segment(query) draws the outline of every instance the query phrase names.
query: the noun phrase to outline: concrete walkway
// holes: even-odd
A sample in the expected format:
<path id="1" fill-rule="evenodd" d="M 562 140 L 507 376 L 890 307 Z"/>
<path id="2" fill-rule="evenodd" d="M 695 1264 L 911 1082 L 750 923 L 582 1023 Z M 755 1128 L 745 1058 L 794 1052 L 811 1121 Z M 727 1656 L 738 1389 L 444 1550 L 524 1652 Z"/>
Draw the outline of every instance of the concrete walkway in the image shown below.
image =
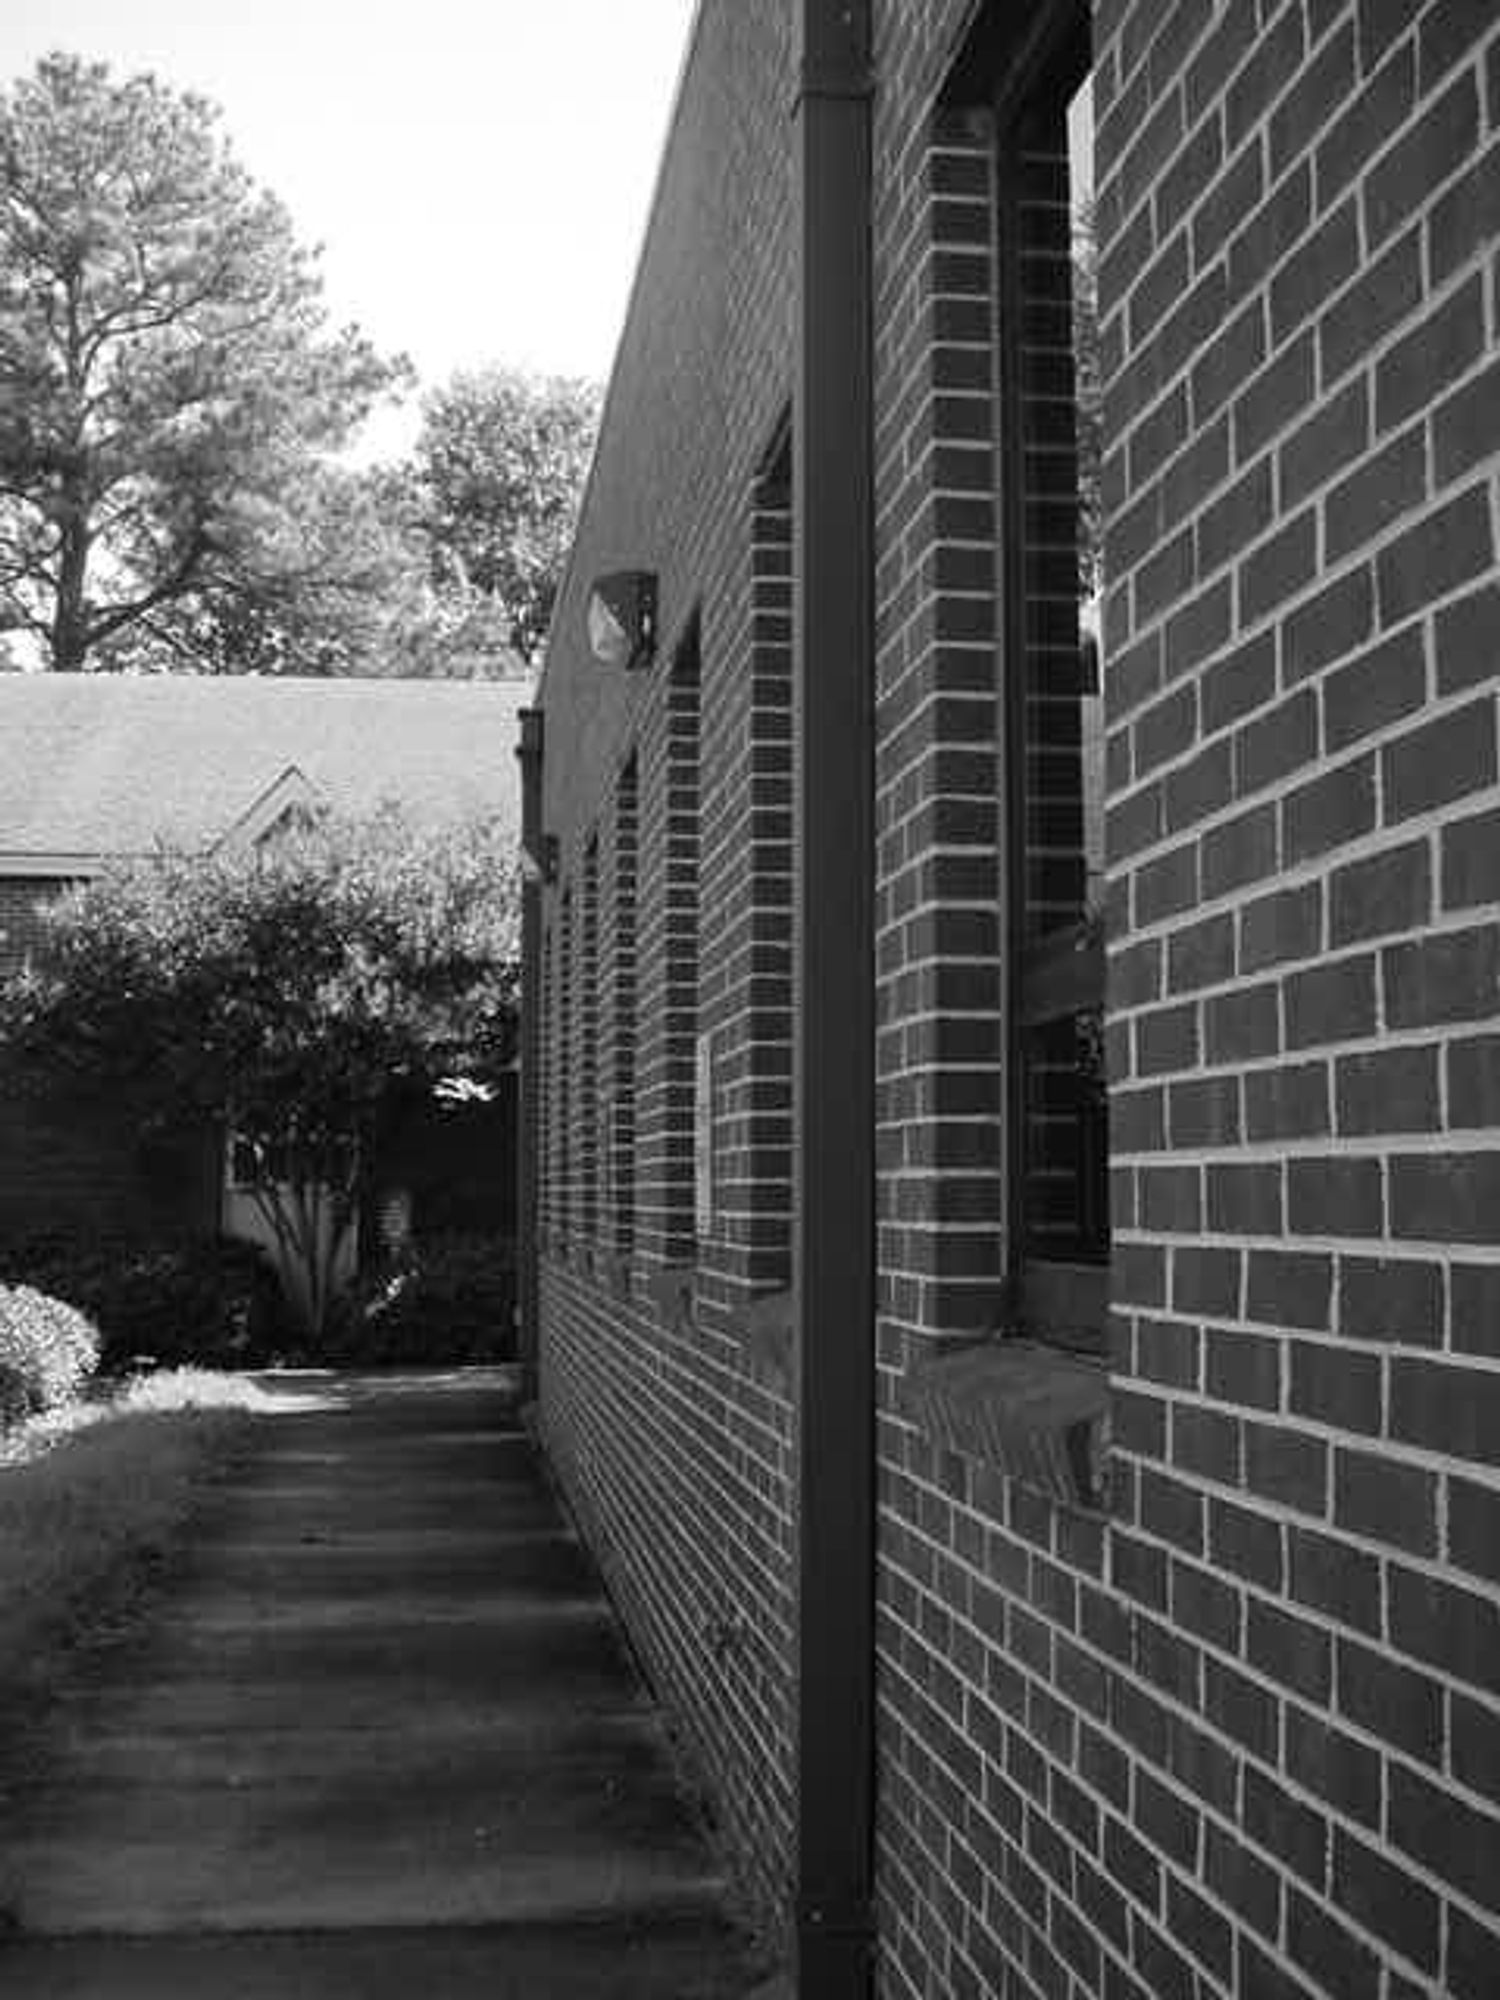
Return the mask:
<path id="1" fill-rule="evenodd" d="M 0 1990 L 11 2000 L 468 2000 L 582 2000 L 728 2000 L 754 1987 L 747 1949 L 726 1916 L 721 1880 L 673 1785 L 660 1720 L 628 1661 L 582 1551 L 559 1516 L 501 1375 L 299 1380 L 293 1412 L 266 1420 L 267 1440 L 217 1496 L 177 1577 L 143 1630 L 62 1697 L 51 1751 L 0 1805 Z"/>

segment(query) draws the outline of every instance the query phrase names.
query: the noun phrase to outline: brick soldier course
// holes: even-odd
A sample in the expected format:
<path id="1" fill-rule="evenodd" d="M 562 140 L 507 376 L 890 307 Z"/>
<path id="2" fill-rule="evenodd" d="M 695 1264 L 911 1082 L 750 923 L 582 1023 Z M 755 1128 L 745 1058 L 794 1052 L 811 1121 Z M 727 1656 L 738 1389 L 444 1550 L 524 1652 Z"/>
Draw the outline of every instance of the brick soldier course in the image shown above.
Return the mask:
<path id="1" fill-rule="evenodd" d="M 1098 4 L 702 5 L 533 724 L 534 927 L 536 1294 L 527 1330 L 544 1437 L 650 1672 L 682 1725 L 747 1883 L 784 1927 L 805 1994 L 1482 1997 L 1500 1990 L 1500 921 L 1500 493 L 1500 21 L 1465 0 L 1101 0 Z M 1067 173 L 1067 98 L 1090 66 L 1103 446 L 1102 722 L 1079 643 Z M 1096 898 L 1107 942 L 1108 1268 L 1048 1246 L 1057 1187 L 1087 1179 L 1056 1135 L 1089 1130 L 1053 1031 L 1083 1020 Z M 870 393 L 857 424 L 819 355 L 822 261 L 868 230 Z M 590 658 L 585 607 L 597 577 L 634 567 L 659 582 L 655 659 L 632 670 Z M 805 1760 L 827 1731 L 871 1808 L 866 1851 L 829 1859 Z M 870 956 L 809 989 L 807 913 L 830 908 L 840 869 L 871 930 Z M 817 1039 L 860 982 L 874 1011 L 868 1119 Z M 870 558 L 862 583 L 834 580 L 827 524 L 868 453 Z M 847 1592 L 849 1718 L 808 1666 L 824 1591 Z M 855 1190 L 845 1220 L 810 1233 L 815 1148 L 842 1129 Z M 866 839 L 829 846 L 828 798 L 856 770 L 869 782 Z M 854 660 L 870 699 L 831 740 L 818 697 Z M 1098 730 L 1107 864 L 1097 898 L 1084 807 Z M 806 1977 L 833 1932 L 834 1984 Z"/>

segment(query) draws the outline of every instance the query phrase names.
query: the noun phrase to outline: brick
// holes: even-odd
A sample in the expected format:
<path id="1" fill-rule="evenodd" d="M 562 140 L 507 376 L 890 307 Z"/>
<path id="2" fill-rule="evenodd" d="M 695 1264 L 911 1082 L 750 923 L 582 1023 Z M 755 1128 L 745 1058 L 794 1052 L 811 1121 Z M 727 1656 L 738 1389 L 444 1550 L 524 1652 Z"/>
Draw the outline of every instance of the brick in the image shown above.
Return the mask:
<path id="1" fill-rule="evenodd" d="M 1281 632 L 1283 679 L 1289 685 L 1354 652 L 1372 632 L 1374 621 L 1374 589 L 1372 571 L 1361 567 L 1342 576 L 1288 615 Z"/>
<path id="2" fill-rule="evenodd" d="M 1135 1023 L 1137 1068 L 1142 1077 L 1194 1067 L 1198 1060 L 1198 1016 L 1195 1004 L 1188 1003 L 1155 1010 L 1138 1016 Z"/>
<path id="3" fill-rule="evenodd" d="M 1385 820 L 1389 823 L 1445 805 L 1494 784 L 1497 774 L 1496 711 L 1493 699 L 1487 697 L 1441 717 L 1398 738 L 1382 751 L 1382 784 Z"/>
<path id="4" fill-rule="evenodd" d="M 1287 1215 L 1291 1233 L 1352 1238 L 1383 1234 L 1384 1206 L 1380 1163 L 1373 1159 L 1331 1156 L 1322 1158 L 1294 1158 L 1287 1163 Z"/>
<path id="5" fill-rule="evenodd" d="M 1193 1957 L 1221 1982 L 1229 1982 L 1233 1961 L 1233 1930 L 1226 1918 L 1191 1886 L 1174 1875 L 1167 1878 L 1167 1920 L 1170 1931 Z"/>
<path id="6" fill-rule="evenodd" d="M 1134 877 L 1134 921 L 1139 926 L 1147 926 L 1195 905 L 1198 900 L 1198 848 L 1190 841 L 1142 865 Z"/>
<path id="7" fill-rule="evenodd" d="M 1330 944 L 1336 948 L 1372 937 L 1420 927 L 1429 921 L 1432 905 L 1430 853 L 1427 841 L 1417 841 L 1338 868 L 1330 879 Z"/>
<path id="8" fill-rule="evenodd" d="M 1299 1340 L 1292 1350 L 1289 1407 L 1293 1414 L 1352 1433 L 1378 1436 L 1383 1426 L 1384 1400 L 1379 1356 Z"/>
<path id="9" fill-rule="evenodd" d="M 1450 69 L 1473 53 L 1493 24 L 1493 15 L 1487 0 L 1450 0 L 1450 4 L 1429 10 L 1421 24 L 1419 40 L 1419 89 L 1427 96 Z"/>
<path id="10" fill-rule="evenodd" d="M 1252 553 L 1238 568 L 1238 585 L 1241 620 L 1247 624 L 1256 622 L 1304 585 L 1315 573 L 1317 562 L 1317 526 L 1315 509 L 1309 508 L 1293 518 Z"/>
<path id="11" fill-rule="evenodd" d="M 1215 339 L 1202 349 L 1190 373 L 1194 422 L 1202 427 L 1218 410 L 1228 403 L 1267 357 L 1266 318 L 1264 303 L 1258 295 L 1250 300 Z"/>
<path id="12" fill-rule="evenodd" d="M 1171 1575 L 1171 1615 L 1177 1624 L 1224 1651 L 1238 1652 L 1242 1641 L 1244 1605 L 1242 1594 L 1211 1571 L 1179 1558 L 1173 1561 Z M 1224 1440 L 1230 1454 L 1226 1457 L 1211 1435 L 1205 1435 L 1201 1458 L 1212 1476 L 1213 1466 L 1238 1465 L 1238 1443 Z M 1178 1421 L 1188 1412 L 1180 1405 L 1175 1416 Z M 1182 1453 L 1180 1463 L 1189 1464 L 1189 1454 Z M 1213 1414 L 1197 1411 L 1198 1417 Z"/>
<path id="13" fill-rule="evenodd" d="M 1381 1630 L 1381 1569 L 1378 1561 L 1349 1542 L 1295 1526 L 1288 1535 L 1291 1594 L 1298 1603 L 1340 1623 L 1378 1637 Z"/>
<path id="14" fill-rule="evenodd" d="M 1272 801 L 1257 806 L 1205 832 L 1201 842 L 1200 865 L 1203 895 L 1208 899 L 1223 896 L 1273 874 L 1279 865 L 1280 845 L 1276 803 Z"/>
<path id="15" fill-rule="evenodd" d="M 1366 74 L 1375 68 L 1392 44 L 1403 36 L 1422 8 L 1422 0 L 1359 0 L 1358 19 L 1361 63 Z M 1402 53 L 1410 56 L 1409 45 Z"/>
<path id="16" fill-rule="evenodd" d="M 1248 1602 L 1247 1662 L 1282 1687 L 1310 1700 L 1325 1704 L 1331 1692 L 1333 1677 L 1333 1646 L 1327 1629 L 1253 1596 Z"/>
<path id="17" fill-rule="evenodd" d="M 1362 376 L 1349 383 L 1340 393 L 1320 403 L 1312 415 L 1282 443 L 1277 453 L 1280 498 L 1283 508 L 1297 505 L 1367 450 L 1370 436 L 1369 389 Z M 1344 540 L 1343 547 L 1353 547 L 1360 537 Z"/>
<path id="18" fill-rule="evenodd" d="M 1262 1333 L 1210 1330 L 1205 1337 L 1205 1390 L 1216 1399 L 1249 1408 L 1276 1410 L 1281 1401 L 1282 1353 L 1279 1341 Z"/>
<path id="19" fill-rule="evenodd" d="M 1141 1227 L 1157 1234 L 1197 1234 L 1202 1228 L 1201 1174 L 1195 1166 L 1149 1166 L 1138 1170 Z"/>
<path id="20" fill-rule="evenodd" d="M 1437 1897 L 1406 1870 L 1344 1829 L 1334 1827 L 1332 1891 L 1337 1904 L 1360 1925 L 1389 1944 L 1424 1971 L 1434 1974 L 1438 1968 L 1441 1936 L 1441 1908 Z"/>
<path id="21" fill-rule="evenodd" d="M 1313 336 L 1308 332 L 1290 343 L 1235 399 L 1232 415 L 1236 463 L 1247 464 L 1311 402 L 1316 390 L 1316 351 Z"/>
<path id="22" fill-rule="evenodd" d="M 1454 1586 L 1423 1573 L 1393 1566 L 1390 1575 L 1390 1636 L 1397 1649 L 1492 1694 L 1500 1693 L 1500 1602 Z"/>
<path id="23" fill-rule="evenodd" d="M 1191 600 L 1168 620 L 1165 630 L 1166 673 L 1170 679 L 1186 672 L 1214 653 L 1228 640 L 1232 627 L 1232 586 L 1229 578 L 1221 578 Z M 1206 721 L 1206 727 L 1216 726 Z"/>
<path id="24" fill-rule="evenodd" d="M 1247 142 L 1208 191 L 1193 220 L 1192 229 L 1195 268 L 1201 270 L 1221 257 L 1225 245 L 1260 200 L 1264 189 L 1263 151 L 1258 141 Z"/>
<path id="25" fill-rule="evenodd" d="M 1500 1152 L 1397 1155 L 1390 1164 L 1391 1230 L 1396 1237 L 1442 1242 L 1484 1244 L 1500 1241 Z"/>
<path id="26" fill-rule="evenodd" d="M 1240 1293 L 1240 1266 L 1238 1254 L 1224 1247 L 1179 1246 L 1174 1249 L 1172 1296 L 1174 1310 L 1220 1318 L 1231 1317 L 1237 1313 Z"/>
<path id="27" fill-rule="evenodd" d="M 1322 1799 L 1342 1815 L 1375 1829 L 1379 1826 L 1382 1804 L 1381 1759 L 1375 1750 L 1319 1716 L 1289 1702 L 1284 1715 L 1286 1773 L 1295 1782 Z"/>
<path id="28" fill-rule="evenodd" d="M 1462 1478 L 1453 1473 L 1448 1482 L 1448 1554 L 1450 1562 L 1494 1583 L 1500 1583 L 1500 1489 Z"/>
<path id="29" fill-rule="evenodd" d="M 1237 1421 L 1218 1412 L 1180 1404 L 1174 1406 L 1172 1426 L 1172 1458 L 1174 1465 L 1226 1484 L 1236 1484 L 1240 1475 L 1240 1427 Z M 1195 1529 L 1201 1528 L 1201 1516 L 1194 1516 Z M 1200 1538 L 1196 1535 L 1192 1547 L 1198 1548 Z"/>
<path id="30" fill-rule="evenodd" d="M 1424 112 L 1410 131 L 1381 158 L 1365 179 L 1363 191 L 1367 238 L 1372 248 L 1385 240 L 1441 182 L 1453 174 L 1474 150 L 1479 134 L 1480 117 L 1477 84 L 1473 72 L 1464 72 Z"/>
<path id="31" fill-rule="evenodd" d="M 1450 1907 L 1446 1963 L 1449 1991 L 1453 2000 L 1492 2000 L 1500 1973 L 1500 1926 L 1482 1925 L 1456 1904 Z M 1421 2000 L 1421 1996 L 1402 1995 L 1402 2000 Z"/>
<path id="32" fill-rule="evenodd" d="M 1139 715 L 1134 729 L 1136 774 L 1143 777 L 1161 764 L 1179 755 L 1195 742 L 1197 734 L 1197 688 L 1191 680 L 1177 685 L 1167 696 Z"/>
<path id="33" fill-rule="evenodd" d="M 1459 1352 L 1500 1356 L 1500 1266 L 1455 1264 L 1451 1268 L 1451 1310 L 1452 1346 Z"/>
<path id="34" fill-rule="evenodd" d="M 1378 536 L 1386 527 L 1423 503 L 1427 488 L 1425 427 L 1420 421 L 1404 431 L 1328 493 L 1325 502 L 1324 559 L 1332 564 Z"/>
<path id="35" fill-rule="evenodd" d="M 1493 553 L 1488 501 L 1484 487 L 1474 487 L 1431 513 L 1384 548 L 1377 558 L 1377 592 L 1382 624 L 1391 625 L 1404 620 L 1473 579 L 1491 564 Z"/>
<path id="36" fill-rule="evenodd" d="M 1316 955 L 1322 946 L 1322 893 L 1320 884 L 1310 882 L 1292 890 L 1279 890 L 1246 903 L 1240 910 L 1240 973 L 1250 974 L 1272 965 Z"/>
<path id="37" fill-rule="evenodd" d="M 1493 1013 L 1500 990 L 1500 927 L 1484 926 L 1391 945 L 1384 949 L 1382 969 L 1387 1025 L 1404 1029 L 1486 1018 Z"/>
<path id="38" fill-rule="evenodd" d="M 1210 1655 L 1204 1661 L 1203 1712 L 1208 1723 L 1255 1756 L 1273 1764 L 1278 1756 L 1279 1706 L 1276 1698 L 1257 1682 Z"/>
<path id="39" fill-rule="evenodd" d="M 1398 1462 L 1389 1456 L 1342 1449 L 1335 1452 L 1334 1485 L 1334 1522 L 1344 1530 L 1418 1554 L 1435 1554 L 1437 1547 L 1437 1477 L 1431 1470 Z"/>
<path id="40" fill-rule="evenodd" d="M 1339 960 L 1288 975 L 1284 988 L 1286 1043 L 1289 1050 L 1363 1038 L 1373 1033 L 1376 1025 L 1374 959 L 1367 955 Z"/>
<path id="41" fill-rule="evenodd" d="M 1234 1146 L 1240 1137 L 1240 1082 L 1233 1076 L 1203 1076 L 1190 1081 L 1171 1085 L 1168 1100 L 1168 1118 L 1174 1146 Z M 1110 1116 L 1114 1116 L 1114 1106 L 1110 1106 Z"/>
<path id="42" fill-rule="evenodd" d="M 1288 864 L 1311 859 L 1373 830 L 1376 816 L 1375 766 L 1373 757 L 1363 756 L 1344 762 L 1289 793 L 1281 806 L 1285 860 Z"/>
<path id="43" fill-rule="evenodd" d="M 1139 567 L 1135 575 L 1135 605 L 1138 622 L 1145 623 L 1158 615 L 1169 604 L 1185 595 L 1197 580 L 1192 529 L 1185 529 Z"/>
<path id="44" fill-rule="evenodd" d="M 1436 1346 L 1442 1343 L 1444 1308 L 1443 1271 L 1438 1263 L 1415 1259 L 1371 1259 L 1348 1257 L 1340 1260 L 1339 1285 L 1339 1324 L 1343 1334 L 1366 1340 L 1392 1340 L 1407 1345 Z"/>
<path id="45" fill-rule="evenodd" d="M 1438 691 L 1445 696 L 1492 678 L 1500 651 L 1500 585 L 1491 583 L 1443 608 L 1436 619 L 1436 654 Z"/>
<path id="46" fill-rule="evenodd" d="M 1226 1234 L 1277 1235 L 1283 1230 L 1282 1171 L 1278 1163 L 1213 1164 L 1206 1170 L 1209 1229 Z"/>
<path id="47" fill-rule="evenodd" d="M 1128 446 L 1131 490 L 1136 493 L 1187 440 L 1189 433 L 1189 409 L 1186 385 L 1179 383 L 1140 420 L 1131 433 Z"/>
<path id="48" fill-rule="evenodd" d="M 1451 1126 L 1457 1130 L 1500 1128 L 1500 1035 L 1487 1035 L 1449 1044 L 1447 1052 L 1448 1095 Z"/>
<path id="49" fill-rule="evenodd" d="M 1312 689 L 1301 689 L 1284 698 L 1278 706 L 1243 726 L 1234 737 L 1234 768 L 1236 793 L 1242 797 L 1283 780 L 1317 757 L 1319 737 L 1318 702 Z"/>
<path id="50" fill-rule="evenodd" d="M 1328 385 L 1368 356 L 1390 330 L 1419 307 L 1422 294 L 1420 232 L 1414 230 L 1398 240 L 1343 293 L 1318 321 L 1321 380 Z"/>
<path id="51" fill-rule="evenodd" d="M 1324 744 L 1330 753 L 1340 751 L 1423 707 L 1426 697 L 1427 671 L 1422 625 L 1411 623 L 1327 676 L 1323 690 Z"/>
<path id="52" fill-rule="evenodd" d="M 1248 1423 L 1245 1427 L 1245 1468 L 1247 1488 L 1261 1498 L 1319 1518 L 1326 1516 L 1329 1454 L 1328 1442 L 1312 1434 L 1276 1424 Z"/>
<path id="53" fill-rule="evenodd" d="M 1476 375 L 1435 408 L 1432 419 L 1434 476 L 1439 488 L 1452 483 L 1473 469 L 1490 461 L 1500 445 L 1500 416 L 1496 416 L 1500 395 L 1500 362 L 1496 362 Z"/>
<path id="54" fill-rule="evenodd" d="M 1439 1129 L 1441 1118 L 1438 1057 L 1436 1047 L 1402 1047 L 1341 1057 L 1334 1068 L 1337 1127 L 1343 1137 Z"/>
<path id="55" fill-rule="evenodd" d="M 1270 459 L 1266 457 L 1256 462 L 1234 485 L 1200 512 L 1197 524 L 1198 573 L 1205 578 L 1234 558 L 1270 524 L 1274 510 Z"/>
<path id="56" fill-rule="evenodd" d="M 1500 1376 L 1483 1370 L 1461 1367 L 1448 1360 L 1396 1359 L 1391 1366 L 1390 1427 L 1393 1438 L 1453 1457 L 1500 1465 Z"/>
<path id="57" fill-rule="evenodd" d="M 1175 833 L 1227 805 L 1233 794 L 1232 754 L 1229 743 L 1221 739 L 1210 744 L 1196 756 L 1167 773 L 1165 783 L 1165 814 L 1167 831 Z"/>
<path id="58" fill-rule="evenodd" d="M 1168 939 L 1167 968 L 1167 991 L 1176 994 L 1223 982 L 1232 977 L 1235 969 L 1234 917 L 1227 912 L 1205 918 L 1176 932 Z"/>
<path id="59" fill-rule="evenodd" d="M 1210 1499 L 1208 1520 L 1210 1556 L 1214 1567 L 1272 1591 L 1282 1590 L 1285 1571 L 1282 1526 L 1279 1520 L 1224 1500 Z M 1260 1601 L 1251 1599 L 1250 1610 L 1253 1617 Z"/>
<path id="60" fill-rule="evenodd" d="M 1212 1064 L 1231 1063 L 1274 1055 L 1280 1050 L 1280 1021 L 1277 986 L 1272 981 L 1210 998 L 1204 1004 L 1204 1036 L 1206 1057 Z"/>
<path id="61" fill-rule="evenodd" d="M 1192 1389 L 1198 1385 L 1200 1340 L 1197 1328 L 1175 1321 L 1144 1318 L 1136 1323 L 1136 1370 L 1141 1378 L 1168 1386 Z"/>
<path id="62" fill-rule="evenodd" d="M 1270 1070 L 1255 1070 L 1244 1078 L 1247 1133 L 1252 1141 L 1321 1136 L 1330 1130 L 1328 1068 L 1322 1061 Z"/>
<path id="63" fill-rule="evenodd" d="M 1489 811 L 1444 827 L 1441 837 L 1443 906 L 1447 910 L 1463 909 L 1500 902 L 1500 811 Z"/>

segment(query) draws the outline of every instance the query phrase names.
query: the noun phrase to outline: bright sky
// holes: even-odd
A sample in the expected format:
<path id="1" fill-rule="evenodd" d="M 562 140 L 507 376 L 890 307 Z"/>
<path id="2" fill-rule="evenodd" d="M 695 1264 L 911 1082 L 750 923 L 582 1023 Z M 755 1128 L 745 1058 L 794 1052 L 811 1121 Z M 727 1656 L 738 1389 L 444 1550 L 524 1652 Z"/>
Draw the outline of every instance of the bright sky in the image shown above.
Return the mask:
<path id="1" fill-rule="evenodd" d="M 459 368 L 496 360 L 549 373 L 605 377 L 619 334 L 694 0 L 288 0 L 0 0 L 0 79 L 7 84 L 55 47 L 102 59 L 121 75 L 147 70 L 218 103 L 233 150 L 252 175 L 284 200 L 301 241 L 323 244 L 327 297 L 336 320 L 356 320 L 381 349 L 406 351 L 428 384 Z M 386 420 L 382 440 L 399 447 L 406 425 Z"/>

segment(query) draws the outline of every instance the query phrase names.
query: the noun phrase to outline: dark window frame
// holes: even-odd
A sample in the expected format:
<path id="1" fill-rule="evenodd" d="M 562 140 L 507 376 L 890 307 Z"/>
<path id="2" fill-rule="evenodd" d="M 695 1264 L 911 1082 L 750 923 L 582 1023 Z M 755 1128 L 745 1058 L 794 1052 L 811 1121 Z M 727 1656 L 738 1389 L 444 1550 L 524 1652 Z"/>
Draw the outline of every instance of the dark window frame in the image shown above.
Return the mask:
<path id="1" fill-rule="evenodd" d="M 990 95 L 995 134 L 996 488 L 999 505 L 999 640 L 1004 846 L 1004 1202 L 1008 1288 L 1022 1331 L 1068 1347 L 1098 1352 L 1106 1337 L 1109 1281 L 1108 1152 L 1101 1094 L 1095 1134 L 1078 1142 L 1076 1199 L 1086 1220 L 1090 1203 L 1099 1247 L 1092 1255 L 1048 1255 L 1033 1241 L 1027 1204 L 1032 1160 L 1030 1098 L 1039 1069 L 1027 1049 L 1028 1036 L 1045 1027 L 1097 1014 L 1103 1021 L 1104 953 L 1100 918 L 1087 907 L 1087 875 L 1076 920 L 1033 935 L 1028 925 L 1028 863 L 1035 849 L 1028 819 L 1028 615 L 1033 598 L 1028 579 L 1025 371 L 1022 334 L 1029 291 L 1023 274 L 1022 216 L 1025 183 L 1020 164 L 1026 115 L 1040 104 L 1067 105 L 1093 66 L 1089 16 L 1081 0 L 1058 0 L 1003 69 Z M 1087 1096 L 1081 1091 L 1078 1116 L 1085 1123 Z M 1086 675 L 1080 660 L 1080 702 Z"/>

